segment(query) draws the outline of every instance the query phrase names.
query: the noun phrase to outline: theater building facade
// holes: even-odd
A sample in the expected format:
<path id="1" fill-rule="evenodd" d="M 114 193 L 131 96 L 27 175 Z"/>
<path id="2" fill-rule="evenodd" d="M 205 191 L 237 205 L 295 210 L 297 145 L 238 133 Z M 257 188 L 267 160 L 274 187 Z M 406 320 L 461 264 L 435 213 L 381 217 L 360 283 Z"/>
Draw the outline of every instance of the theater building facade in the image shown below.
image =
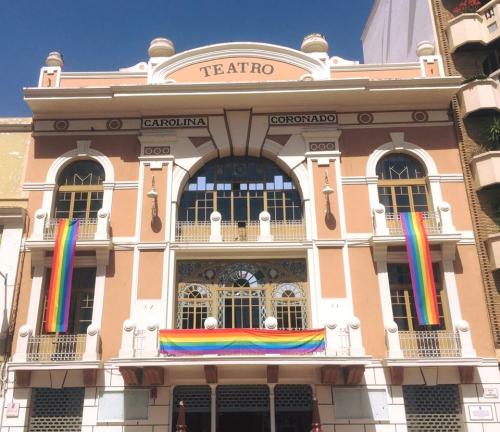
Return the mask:
<path id="1" fill-rule="evenodd" d="M 25 251 L 12 355 L 8 367 L 1 431 L 174 432 L 182 400 L 189 431 L 309 431 L 313 420 L 313 407 L 318 404 L 322 431 L 492 431 L 498 428 L 500 382 L 455 132 L 448 107 L 461 79 L 444 74 L 441 58 L 430 44 L 420 44 L 417 63 L 368 65 L 328 56 L 328 44 L 320 34 L 306 36 L 300 50 L 260 43 L 223 43 L 176 53 L 172 42 L 161 38 L 151 41 L 148 61 L 113 72 L 66 72 L 60 54 L 51 52 L 41 70 L 38 87 L 25 89 L 25 99 L 34 114 L 24 188 L 28 193 L 29 232 L 23 246 Z M 59 219 L 79 219 L 67 332 L 46 334 L 47 296 Z M 429 246 L 439 316 L 437 325 L 421 325 L 414 292 L 402 214 L 421 213 Z M 175 334 L 180 345 L 189 343 L 189 335 L 196 334 L 204 348 L 222 329 L 265 336 L 271 347 L 278 334 L 301 338 L 314 328 L 325 345 L 308 352 L 296 344 L 277 352 L 168 352 L 162 340 Z"/>

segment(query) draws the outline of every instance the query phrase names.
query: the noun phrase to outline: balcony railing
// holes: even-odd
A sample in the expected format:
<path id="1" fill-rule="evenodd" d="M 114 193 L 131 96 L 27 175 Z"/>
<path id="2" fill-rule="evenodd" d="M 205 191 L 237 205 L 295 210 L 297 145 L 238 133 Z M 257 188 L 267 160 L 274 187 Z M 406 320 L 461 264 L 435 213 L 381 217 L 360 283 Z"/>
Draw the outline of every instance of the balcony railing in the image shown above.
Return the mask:
<path id="1" fill-rule="evenodd" d="M 27 362 L 46 362 L 69 361 L 77 361 L 82 360 L 85 349 L 86 334 L 68 335 L 50 335 L 29 336 L 28 340 Z"/>
<path id="2" fill-rule="evenodd" d="M 461 353 L 460 339 L 457 332 L 443 331 L 419 331 L 415 332 L 407 331 L 400 331 L 399 334 L 401 348 L 404 358 L 422 358 L 445 357 L 460 357 Z"/>
<path id="3" fill-rule="evenodd" d="M 110 238 L 109 213 L 103 209 L 99 209 L 97 216 L 98 218 L 80 219 L 80 221 L 77 241 L 109 240 Z M 39 209 L 35 212 L 35 216 L 33 232 L 28 241 L 53 241 L 57 238 L 58 226 L 58 219 L 54 219 L 48 218 L 47 212 L 43 209 Z"/>
<path id="4" fill-rule="evenodd" d="M 437 211 L 424 212 L 424 224 L 428 235 L 454 234 L 456 230 L 452 222 L 451 215 L 451 209 L 449 204 L 445 202 L 441 202 L 437 207 Z M 399 214 L 386 213 L 385 208 L 382 204 L 377 204 L 372 210 L 373 217 L 374 233 L 375 236 L 396 236 L 400 237 L 404 235 L 401 219 Z"/>
<path id="5" fill-rule="evenodd" d="M 300 241 L 305 240 L 306 236 L 305 224 L 303 220 L 277 221 L 271 221 L 269 213 L 263 211 L 259 216 L 259 221 L 243 222 L 234 222 L 221 220 L 221 214 L 215 211 L 211 215 L 211 220 L 198 222 L 186 221 L 176 222 L 175 239 L 178 242 L 194 243 L 213 242 L 247 242 L 270 241 Z"/>
<path id="6" fill-rule="evenodd" d="M 334 322 L 329 323 L 325 328 L 325 342 L 326 348 L 324 352 L 315 353 L 310 355 L 316 356 L 333 357 L 364 357 L 365 353 L 362 342 L 360 324 L 359 320 L 354 317 L 347 322 L 338 324 Z M 119 357 L 124 359 L 129 358 L 157 358 L 159 357 L 170 358 L 159 353 L 159 329 L 157 325 L 152 325 L 145 328 L 137 329 L 134 321 L 129 319 L 125 321 L 123 326 L 122 341 Z M 210 317 L 205 321 L 205 326 L 207 333 L 217 327 L 217 319 Z M 277 329 L 277 321 L 272 317 L 268 317 L 265 322 L 266 329 Z M 211 320 L 210 324 L 207 323 Z"/>
<path id="7" fill-rule="evenodd" d="M 391 360 L 402 359 L 419 359 L 452 358 L 469 358 L 476 357 L 476 353 L 473 347 L 472 342 L 469 325 L 466 321 L 460 320 L 455 326 L 455 330 L 419 331 L 399 331 L 396 323 L 394 322 L 386 326 L 386 339 L 388 351 L 388 356 Z"/>
<path id="8" fill-rule="evenodd" d="M 97 225 L 98 221 L 96 217 L 91 219 L 82 219 L 79 224 L 78 231 L 78 240 L 93 240 L 95 236 L 97 229 Z M 47 223 L 45 227 L 44 234 L 44 240 L 55 240 L 57 237 L 59 223 L 59 219 L 50 219 Z"/>
<path id="9" fill-rule="evenodd" d="M 423 212 L 424 221 L 424 225 L 428 234 L 440 234 L 441 232 L 439 217 L 436 212 Z M 386 219 L 387 227 L 389 231 L 389 235 L 404 235 L 401 219 L 399 214 L 386 213 Z"/>
<path id="10" fill-rule="evenodd" d="M 82 361 L 97 361 L 100 357 L 100 339 L 99 328 L 92 324 L 88 326 L 86 334 L 75 334 L 77 335 L 64 334 L 34 335 L 30 327 L 26 325 L 21 326 L 17 339 L 16 350 L 13 356 L 13 362 L 18 363 L 33 362 L 31 363 Z"/>

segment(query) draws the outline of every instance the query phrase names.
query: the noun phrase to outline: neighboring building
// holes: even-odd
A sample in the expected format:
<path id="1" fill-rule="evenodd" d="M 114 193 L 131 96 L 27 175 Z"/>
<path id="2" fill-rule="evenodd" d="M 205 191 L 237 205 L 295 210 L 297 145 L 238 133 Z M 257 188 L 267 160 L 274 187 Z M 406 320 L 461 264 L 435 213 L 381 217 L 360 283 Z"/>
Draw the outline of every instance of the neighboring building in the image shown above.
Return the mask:
<path id="1" fill-rule="evenodd" d="M 452 107 L 457 126 L 460 150 L 475 232 L 488 308 L 498 358 L 500 359 L 500 140 L 498 136 L 500 102 L 498 84 L 500 69 L 499 47 L 500 39 L 500 2 L 496 0 L 476 2 L 478 6 L 458 7 L 454 2 L 434 1 L 434 10 L 441 51 L 444 57 L 445 70 L 448 75 L 461 75 L 465 78 L 464 83 L 453 102 Z"/>
<path id="2" fill-rule="evenodd" d="M 184 401 L 190 431 L 309 431 L 314 394 L 318 399 L 323 431 L 423 431 L 496 430 L 500 377 L 491 336 L 461 161 L 449 104 L 463 79 L 442 74 L 441 58 L 429 43 L 419 45 L 418 62 L 396 65 L 362 65 L 327 55 L 328 45 L 320 35 L 308 35 L 299 50 L 261 43 L 227 43 L 202 47 L 176 54 L 172 42 L 161 38 L 151 41 L 148 61 L 113 72 L 64 72 L 61 55 L 52 52 L 41 71 L 38 87 L 25 89 L 25 99 L 33 112 L 33 137 L 26 168 L 30 230 L 26 241 L 12 361 L 8 365 L 8 383 L 1 431 L 32 431 L 155 432 L 175 430 L 180 400 Z M 159 353 L 159 329 L 179 329 L 180 338 L 199 328 L 202 342 L 214 336 L 214 327 L 299 330 L 321 328 L 326 334 L 326 351 L 314 354 L 169 356 Z M 80 219 L 68 333 L 44 334 L 47 289 L 59 217 Z M 439 306 L 439 325 L 422 326 L 418 323 L 400 214 L 411 211 L 424 212 Z"/>
<path id="3" fill-rule="evenodd" d="M 18 262 L 25 255 L 20 253 L 22 238 L 24 232 L 27 201 L 27 193 L 22 191 L 26 165 L 26 159 L 31 139 L 31 118 L 2 118 L 0 122 L 0 284 L 1 288 L 0 303 L 0 318 L 1 322 L 0 339 L 0 356 L 4 355 L 8 338 L 12 305 L 18 273 Z"/>
<path id="4" fill-rule="evenodd" d="M 431 12 L 431 0 L 375 0 L 372 9 L 361 38 L 363 46 L 364 62 L 371 64 L 400 63 L 419 62 L 416 52 L 419 43 L 426 41 L 434 44 L 436 40 L 434 25 Z"/>

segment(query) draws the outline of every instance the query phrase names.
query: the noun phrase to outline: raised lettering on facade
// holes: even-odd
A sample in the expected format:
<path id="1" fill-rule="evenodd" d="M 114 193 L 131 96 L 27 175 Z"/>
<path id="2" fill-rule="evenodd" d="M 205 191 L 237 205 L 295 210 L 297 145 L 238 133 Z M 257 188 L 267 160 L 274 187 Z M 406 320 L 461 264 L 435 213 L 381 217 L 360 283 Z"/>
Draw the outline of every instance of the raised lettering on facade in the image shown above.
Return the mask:
<path id="1" fill-rule="evenodd" d="M 219 63 L 200 67 L 200 71 L 203 77 L 215 76 L 216 75 L 232 74 L 245 73 L 258 74 L 271 75 L 274 71 L 274 66 L 268 63 L 252 62 L 231 62 L 228 64 Z"/>
<path id="2" fill-rule="evenodd" d="M 307 125 L 310 124 L 337 124 L 337 113 L 293 113 L 274 115 L 269 115 L 269 124 L 273 126 Z"/>
<path id="3" fill-rule="evenodd" d="M 165 128 L 189 128 L 204 127 L 208 127 L 208 117 L 164 117 L 162 118 L 146 118 L 142 119 L 142 128 L 146 129 Z"/>

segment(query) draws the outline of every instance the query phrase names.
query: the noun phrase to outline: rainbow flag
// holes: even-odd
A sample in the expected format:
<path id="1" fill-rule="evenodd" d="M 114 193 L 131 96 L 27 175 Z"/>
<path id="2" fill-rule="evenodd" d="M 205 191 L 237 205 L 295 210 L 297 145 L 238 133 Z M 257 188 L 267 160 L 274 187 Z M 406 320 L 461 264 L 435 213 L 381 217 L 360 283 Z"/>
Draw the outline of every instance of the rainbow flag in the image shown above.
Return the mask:
<path id="1" fill-rule="evenodd" d="M 76 242 L 78 233 L 79 220 L 61 219 L 59 222 L 56 242 L 53 255 L 51 275 L 47 301 L 46 318 L 46 333 L 52 333 L 67 332 L 71 293 L 72 277 Z"/>
<path id="2" fill-rule="evenodd" d="M 437 296 L 434 280 L 430 251 L 422 213 L 401 213 L 400 216 L 405 237 L 413 291 L 416 311 L 418 319 L 419 325 L 436 325 L 440 324 Z"/>
<path id="3" fill-rule="evenodd" d="M 160 330 L 160 352 L 167 355 L 176 356 L 205 355 L 209 354 L 218 355 L 263 354 L 278 354 L 301 355 L 324 351 L 325 347 L 325 338 L 324 329 L 306 330 L 278 330 L 256 329 L 223 329 L 203 330 L 182 329 L 178 330 Z"/>

